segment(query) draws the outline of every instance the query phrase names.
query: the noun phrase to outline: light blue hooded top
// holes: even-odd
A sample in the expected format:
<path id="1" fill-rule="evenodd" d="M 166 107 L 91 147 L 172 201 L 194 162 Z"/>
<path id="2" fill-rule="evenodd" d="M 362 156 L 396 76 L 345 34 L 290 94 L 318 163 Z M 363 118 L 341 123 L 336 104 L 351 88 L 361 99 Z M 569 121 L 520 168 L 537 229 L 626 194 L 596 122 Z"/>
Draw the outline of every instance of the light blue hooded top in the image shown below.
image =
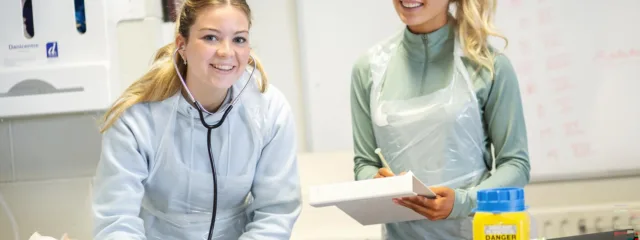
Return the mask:
<path id="1" fill-rule="evenodd" d="M 207 129 L 201 124 L 198 111 L 178 92 L 164 101 L 139 103 L 128 109 L 103 136 L 102 151 L 93 186 L 94 239 L 206 239 L 209 231 L 213 201 L 213 182 L 207 146 Z M 260 93 L 254 77 L 250 82 L 221 126 L 212 131 L 212 150 L 216 167 L 218 187 L 217 210 L 214 239 L 243 239 L 280 240 L 289 239 L 295 222 L 301 212 L 301 197 L 297 162 L 294 120 L 290 107 L 282 93 L 272 85 L 265 93 Z M 232 88 L 220 110 L 212 115 L 205 115 L 205 120 L 211 124 L 218 122 L 232 97 L 235 99 L 248 78 L 246 73 Z"/>

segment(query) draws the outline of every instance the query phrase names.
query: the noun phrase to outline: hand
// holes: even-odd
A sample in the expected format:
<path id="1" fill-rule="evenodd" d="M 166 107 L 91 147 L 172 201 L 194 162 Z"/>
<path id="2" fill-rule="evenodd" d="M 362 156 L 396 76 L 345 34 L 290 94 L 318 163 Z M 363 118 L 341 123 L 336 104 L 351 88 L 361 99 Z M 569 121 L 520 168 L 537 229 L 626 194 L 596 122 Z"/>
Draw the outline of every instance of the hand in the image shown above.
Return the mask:
<path id="1" fill-rule="evenodd" d="M 455 199 L 455 192 L 453 189 L 445 187 L 431 187 L 430 189 L 436 194 L 436 198 L 432 199 L 422 196 L 417 196 L 398 198 L 392 200 L 397 204 L 409 208 L 418 213 L 433 221 L 437 220 L 446 219 L 452 211 Z"/>
<path id="2" fill-rule="evenodd" d="M 374 179 L 376 178 L 380 178 L 396 176 L 395 175 L 389 168 L 380 168 L 378 172 L 374 177 Z M 398 175 L 400 176 L 405 174 L 407 172 L 402 172 Z"/>

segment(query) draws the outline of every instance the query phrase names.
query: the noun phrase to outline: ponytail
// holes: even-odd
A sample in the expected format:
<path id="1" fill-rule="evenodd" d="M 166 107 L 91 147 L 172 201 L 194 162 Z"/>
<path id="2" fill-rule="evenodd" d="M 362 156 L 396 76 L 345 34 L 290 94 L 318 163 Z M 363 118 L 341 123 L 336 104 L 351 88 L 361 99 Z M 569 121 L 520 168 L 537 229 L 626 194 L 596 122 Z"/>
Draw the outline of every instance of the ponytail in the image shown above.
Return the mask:
<path id="1" fill-rule="evenodd" d="M 482 67 L 486 68 L 489 72 L 492 79 L 495 73 L 494 66 L 495 56 L 489 47 L 488 37 L 493 36 L 501 38 L 505 41 L 505 46 L 509 44 L 506 37 L 502 35 L 498 32 L 493 24 L 493 18 L 496 11 L 496 0 L 453 0 L 456 5 L 456 23 L 459 39 L 463 45 L 465 55 Z"/>
<path id="2" fill-rule="evenodd" d="M 264 67 L 261 62 L 255 54 L 251 50 L 251 57 L 248 64 L 252 66 L 253 66 L 255 60 L 256 67 L 260 74 L 260 79 L 258 79 L 258 84 L 260 92 L 264 93 L 267 89 L 268 85 L 268 80 Z"/>
<path id="3" fill-rule="evenodd" d="M 104 123 L 99 132 L 103 133 L 112 126 L 117 119 L 129 108 L 137 103 L 151 101 L 160 101 L 173 95 L 180 90 L 181 86 L 174 68 L 172 60 L 172 55 L 175 50 L 175 44 L 171 43 L 159 49 L 156 54 L 151 69 L 140 78 L 131 84 L 106 112 L 102 119 Z M 176 59 L 181 73 L 185 73 L 186 67 L 183 62 Z"/>

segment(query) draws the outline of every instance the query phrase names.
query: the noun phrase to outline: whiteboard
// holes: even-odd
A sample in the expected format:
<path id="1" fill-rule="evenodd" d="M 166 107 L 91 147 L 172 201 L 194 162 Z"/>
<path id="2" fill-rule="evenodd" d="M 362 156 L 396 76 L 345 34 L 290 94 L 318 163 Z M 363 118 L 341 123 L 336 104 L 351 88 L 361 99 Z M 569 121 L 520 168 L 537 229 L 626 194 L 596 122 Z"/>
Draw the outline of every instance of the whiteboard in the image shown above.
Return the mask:
<path id="1" fill-rule="evenodd" d="M 634 15 L 640 7 L 640 0 L 587 1 L 583 0 L 499 0 L 495 25 L 510 39 L 506 52 L 518 73 L 527 124 L 533 181 L 553 180 L 637 173 L 640 168 L 640 146 L 636 142 L 640 134 L 640 109 L 637 105 L 640 97 L 633 94 L 640 89 L 640 31 L 631 31 L 634 23 L 640 22 L 640 15 Z M 303 81 L 306 99 L 307 131 L 312 151 L 352 151 L 352 141 L 349 97 L 351 69 L 356 59 L 370 47 L 403 27 L 394 10 L 391 1 L 340 0 L 298 0 Z M 495 47 L 504 47 L 502 42 L 495 41 Z"/>
<path id="2" fill-rule="evenodd" d="M 332 0 L 321 1 L 315 0 L 297 0 L 299 41 L 300 46 L 302 82 L 304 93 L 306 120 L 306 129 L 308 145 L 308 150 L 313 152 L 322 151 L 350 150 L 352 146 L 351 124 L 349 95 L 350 91 L 351 71 L 353 64 L 359 56 L 376 43 L 397 31 L 402 25 L 393 9 L 392 1 L 348 0 L 349 1 Z"/>

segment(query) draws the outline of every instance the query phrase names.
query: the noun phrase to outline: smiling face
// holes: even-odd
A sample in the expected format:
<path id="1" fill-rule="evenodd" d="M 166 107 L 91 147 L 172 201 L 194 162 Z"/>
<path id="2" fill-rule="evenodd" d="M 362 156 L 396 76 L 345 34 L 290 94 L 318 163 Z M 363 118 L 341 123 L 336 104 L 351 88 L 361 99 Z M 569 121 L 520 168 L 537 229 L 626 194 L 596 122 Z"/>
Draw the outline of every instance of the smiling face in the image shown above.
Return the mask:
<path id="1" fill-rule="evenodd" d="M 406 24 L 412 31 L 421 33 L 428 32 L 435 30 L 446 23 L 447 17 L 447 13 L 450 0 L 392 0 L 396 11 L 402 22 Z"/>
<path id="2" fill-rule="evenodd" d="M 209 7 L 199 11 L 194 23 L 189 29 L 188 40 L 178 35 L 177 44 L 185 47 L 181 53 L 187 62 L 187 82 L 191 89 L 213 88 L 218 89 L 229 89 L 242 75 L 248 62 L 250 54 L 249 35 L 249 18 L 242 10 L 230 5 L 216 7 Z"/>

